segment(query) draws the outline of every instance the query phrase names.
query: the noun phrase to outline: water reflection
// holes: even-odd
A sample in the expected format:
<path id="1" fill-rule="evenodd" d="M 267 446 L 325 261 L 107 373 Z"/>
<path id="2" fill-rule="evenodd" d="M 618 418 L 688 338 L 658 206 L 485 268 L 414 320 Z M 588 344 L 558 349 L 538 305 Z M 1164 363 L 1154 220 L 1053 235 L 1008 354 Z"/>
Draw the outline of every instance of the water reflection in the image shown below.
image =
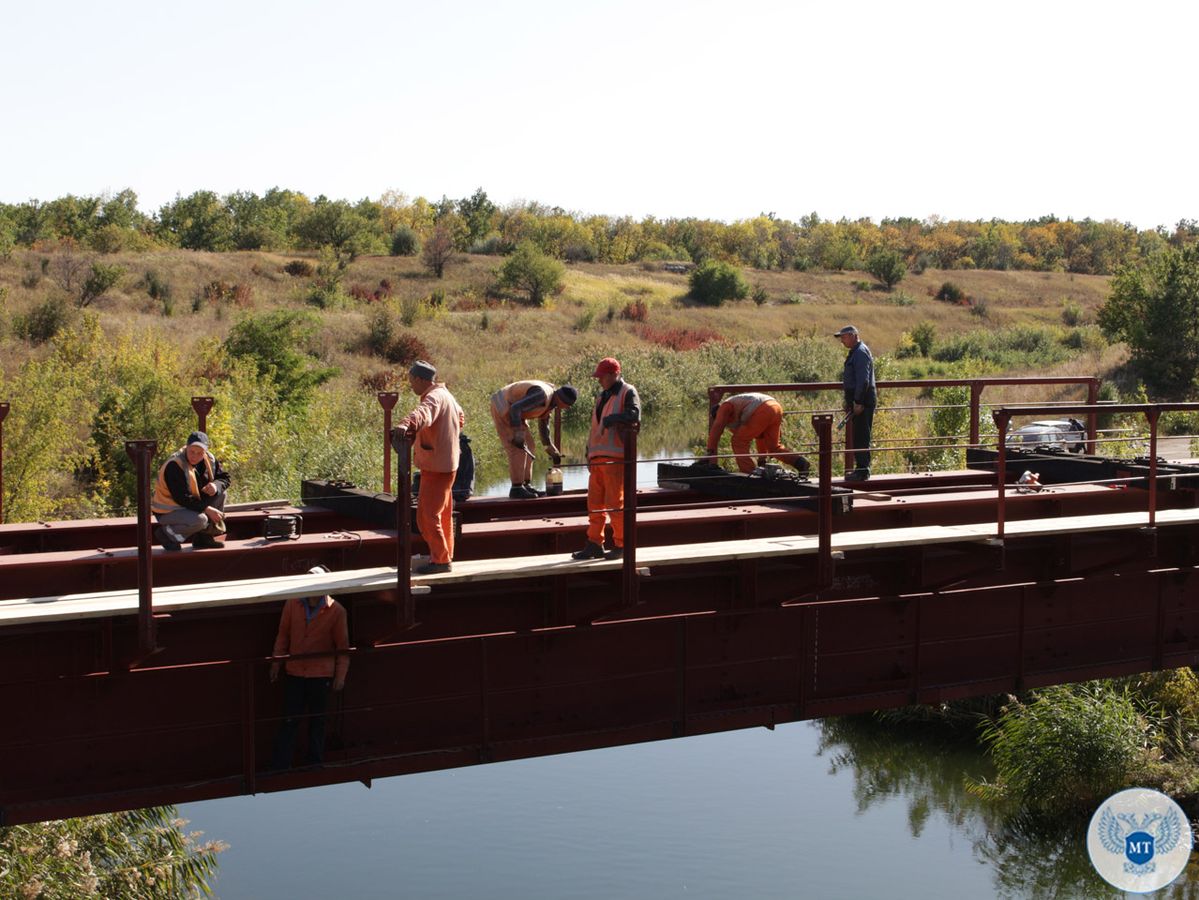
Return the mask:
<path id="1" fill-rule="evenodd" d="M 853 794 L 859 814 L 900 799 L 905 804 L 909 834 L 919 838 L 932 817 L 939 818 L 970 842 L 975 859 L 992 871 L 996 897 L 1026 900 L 1113 898 L 1131 896 L 1110 886 L 1094 871 L 1086 851 L 1085 834 L 1089 818 L 1047 821 L 1016 815 L 998 805 L 976 797 L 966 789 L 967 780 L 994 777 L 986 758 L 972 745 L 959 743 L 926 727 L 919 729 L 883 725 L 869 717 L 849 717 L 821 721 L 819 753 L 828 759 L 830 774 L 853 773 Z M 1199 900 L 1199 866 L 1194 861 L 1177 881 L 1156 895 L 1172 900 Z"/>

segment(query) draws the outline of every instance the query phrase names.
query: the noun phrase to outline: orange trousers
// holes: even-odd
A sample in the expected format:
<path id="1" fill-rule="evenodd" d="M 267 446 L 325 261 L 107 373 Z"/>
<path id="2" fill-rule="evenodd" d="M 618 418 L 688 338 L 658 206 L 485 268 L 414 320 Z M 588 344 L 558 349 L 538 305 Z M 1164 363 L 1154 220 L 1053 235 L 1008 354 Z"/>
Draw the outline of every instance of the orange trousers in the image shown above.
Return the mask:
<path id="1" fill-rule="evenodd" d="M 751 473 L 756 466 L 756 460 L 748 454 L 751 441 L 755 441 L 758 456 L 772 456 L 782 462 L 794 465 L 799 458 L 799 454 L 792 453 L 779 441 L 782 421 L 782 407 L 777 401 L 771 400 L 762 403 L 750 416 L 744 425 L 734 430 L 731 437 L 732 452 L 737 455 L 736 462 L 740 471 L 747 474 Z"/>
<path id="2" fill-rule="evenodd" d="M 417 523 L 419 531 L 429 548 L 431 563 L 448 563 L 452 561 L 454 538 L 452 520 L 453 499 L 451 491 L 457 472 L 441 473 L 422 470 L 417 505 Z"/>
<path id="3" fill-rule="evenodd" d="M 590 462 L 587 505 L 589 522 L 587 534 L 588 540 L 603 545 L 606 521 L 610 519 L 612 527 L 615 547 L 623 547 L 624 466 L 621 460 L 609 459 L 595 459 Z"/>

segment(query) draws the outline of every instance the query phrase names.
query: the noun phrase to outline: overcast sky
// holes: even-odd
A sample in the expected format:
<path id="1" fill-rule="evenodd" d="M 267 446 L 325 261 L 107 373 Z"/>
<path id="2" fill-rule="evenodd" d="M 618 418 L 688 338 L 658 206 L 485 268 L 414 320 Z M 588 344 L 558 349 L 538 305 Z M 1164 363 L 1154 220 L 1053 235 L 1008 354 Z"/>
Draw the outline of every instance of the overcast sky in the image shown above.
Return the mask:
<path id="1" fill-rule="evenodd" d="M 1150 2 L 885 2 L 549 0 L 413 2 L 394 0 L 126 2 L 0 0 L 0 69 L 7 108 L 0 140 L 0 201 L 134 189 L 144 212 L 197 189 L 263 191 L 275 185 L 352 201 L 394 189 L 411 195 L 464 197 L 481 185 L 497 203 L 528 199 L 590 213 L 741 219 L 769 211 L 792 220 L 814 210 L 824 217 L 1032 218 L 1045 214 L 1127 221 L 1144 228 L 1199 217 L 1195 54 L 1199 4 Z"/>

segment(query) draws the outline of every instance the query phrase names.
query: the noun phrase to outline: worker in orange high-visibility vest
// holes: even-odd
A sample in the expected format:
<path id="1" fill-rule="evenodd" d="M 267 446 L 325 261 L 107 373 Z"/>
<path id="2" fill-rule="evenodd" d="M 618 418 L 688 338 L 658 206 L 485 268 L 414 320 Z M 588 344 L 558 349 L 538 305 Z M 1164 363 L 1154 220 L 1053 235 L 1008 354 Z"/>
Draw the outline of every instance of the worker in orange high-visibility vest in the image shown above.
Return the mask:
<path id="1" fill-rule="evenodd" d="M 396 427 L 414 436 L 413 454 L 414 462 L 421 474 L 417 506 L 417 526 L 430 551 L 430 561 L 412 570 L 419 575 L 438 574 L 450 571 L 453 553 L 452 490 L 460 457 L 459 437 L 464 423 L 463 411 L 444 383 L 435 382 L 436 370 L 430 363 L 419 359 L 409 370 L 409 386 L 421 398 L 420 403 Z"/>
<path id="2" fill-rule="evenodd" d="M 712 409 L 713 418 L 707 442 L 707 462 L 716 455 L 722 432 L 732 430 L 731 445 L 739 470 L 747 475 L 755 470 L 755 459 L 748 453 L 751 441 L 756 442 L 757 455 L 771 456 L 795 468 L 803 475 L 811 469 L 808 461 L 799 454 L 791 452 L 780 441 L 783 410 L 777 400 L 767 394 L 750 392 L 729 396 Z"/>
<path id="3" fill-rule="evenodd" d="M 494 393 L 491 399 L 491 411 L 496 430 L 508 458 L 511 483 L 509 498 L 514 499 L 535 498 L 541 495 L 531 485 L 534 456 L 530 446 L 531 436 L 527 421 L 536 419 L 540 438 L 555 465 L 559 464 L 561 451 L 552 441 L 549 431 L 549 416 L 554 409 L 567 409 L 576 402 L 578 391 L 569 384 L 558 388 L 547 382 L 535 380 L 527 380 L 509 384 Z"/>
<path id="4" fill-rule="evenodd" d="M 607 357 L 598 363 L 593 375 L 599 382 L 602 389 L 592 413 L 587 449 L 589 469 L 588 502 L 589 525 L 586 545 L 571 556 L 574 560 L 617 559 L 623 556 L 624 455 L 626 443 L 620 426 L 640 422 L 640 401 L 636 389 L 621 378 L 621 367 L 618 359 Z M 610 519 L 613 532 L 614 546 L 606 550 L 604 546 L 605 526 Z"/>

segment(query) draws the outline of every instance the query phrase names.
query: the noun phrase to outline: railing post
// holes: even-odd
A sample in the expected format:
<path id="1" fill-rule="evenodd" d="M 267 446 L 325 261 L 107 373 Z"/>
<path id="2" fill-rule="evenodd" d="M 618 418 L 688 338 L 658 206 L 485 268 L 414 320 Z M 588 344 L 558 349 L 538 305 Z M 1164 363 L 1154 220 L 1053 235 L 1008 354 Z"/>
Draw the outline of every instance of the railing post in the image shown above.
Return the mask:
<path id="1" fill-rule="evenodd" d="M 981 397 L 984 385 L 977 380 L 970 380 L 970 422 L 969 443 L 976 446 L 980 440 L 980 419 Z"/>
<path id="2" fill-rule="evenodd" d="M 997 459 L 997 540 L 1001 542 L 1004 540 L 1005 528 L 1006 470 L 1006 438 L 1011 416 L 1007 410 L 1000 409 L 993 411 L 992 416 L 998 430 Z"/>
<path id="3" fill-rule="evenodd" d="M 207 432 L 207 417 L 214 404 L 214 398 L 210 396 L 191 397 L 191 404 L 198 417 L 198 430 L 202 432 Z"/>
<path id="4" fill-rule="evenodd" d="M 639 422 L 622 426 L 624 433 L 624 469 L 623 473 L 624 495 L 622 514 L 624 547 L 622 573 L 622 603 L 626 608 L 638 604 L 638 585 L 636 567 L 637 534 L 636 525 L 637 495 L 637 463 L 638 459 L 637 438 L 639 431 Z"/>
<path id="5" fill-rule="evenodd" d="M 397 489 L 395 495 L 397 542 L 396 546 L 397 588 L 397 627 L 402 632 L 415 626 L 415 607 L 411 586 L 411 455 L 412 441 L 406 429 L 394 428 L 390 433 L 390 443 L 397 453 Z"/>
<path id="6" fill-rule="evenodd" d="M 153 440 L 133 440 L 126 442 L 125 449 L 134 464 L 137 475 L 137 508 L 138 512 L 137 533 L 139 602 L 138 613 L 138 632 L 139 660 L 143 660 L 157 651 L 156 630 L 153 615 L 153 587 L 149 485 L 151 462 L 157 448 L 157 442 Z"/>
<path id="7" fill-rule="evenodd" d="M 1146 416 L 1150 427 L 1149 446 L 1149 528 L 1155 528 L 1157 491 L 1157 433 L 1160 411 L 1156 409 L 1146 410 Z"/>
<path id="8" fill-rule="evenodd" d="M 383 493 L 391 493 L 391 435 L 392 411 L 398 401 L 398 392 L 377 392 L 377 399 L 384 412 L 384 456 Z"/>
<path id="9" fill-rule="evenodd" d="M 832 471 L 832 437 L 833 417 L 829 415 L 815 415 L 810 419 L 818 440 L 818 568 L 817 574 L 818 590 L 823 590 L 831 586 L 833 565 L 831 547 L 832 517 L 831 483 Z"/>
<path id="10" fill-rule="evenodd" d="M 1088 414 L 1088 424 L 1087 429 L 1088 433 L 1087 454 L 1096 454 L 1096 444 L 1098 437 L 1098 414 L 1093 411 Z M 1096 406 L 1098 401 L 1099 378 L 1092 378 L 1087 382 L 1088 392 L 1087 405 Z"/>
<path id="11" fill-rule="evenodd" d="M 0 403 L 0 524 L 3 524 L 4 520 L 3 504 L 4 500 L 3 487 L 3 423 L 9 412 L 10 408 L 10 404 L 7 400 Z"/>

